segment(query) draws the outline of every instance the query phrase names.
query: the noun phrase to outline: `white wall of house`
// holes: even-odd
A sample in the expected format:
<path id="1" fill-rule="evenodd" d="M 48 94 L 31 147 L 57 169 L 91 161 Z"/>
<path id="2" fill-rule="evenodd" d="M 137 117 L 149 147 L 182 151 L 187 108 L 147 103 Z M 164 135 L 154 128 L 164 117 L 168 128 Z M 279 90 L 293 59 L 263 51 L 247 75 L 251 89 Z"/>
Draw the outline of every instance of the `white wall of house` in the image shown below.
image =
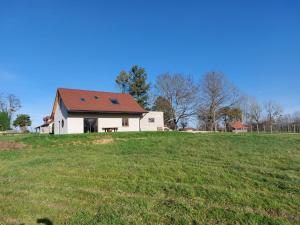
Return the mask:
<path id="1" fill-rule="evenodd" d="M 83 133 L 84 131 L 84 118 L 69 117 L 67 120 L 68 120 L 68 133 L 71 134 Z"/>
<path id="2" fill-rule="evenodd" d="M 54 134 L 67 134 L 68 132 L 68 120 L 67 122 L 68 114 L 67 110 L 65 107 L 62 101 L 59 101 L 56 108 L 54 119 Z"/>
<path id="3" fill-rule="evenodd" d="M 49 126 L 45 126 L 43 127 L 41 126 L 39 130 L 39 133 L 44 134 L 49 134 L 50 133 L 50 129 Z"/>
<path id="4" fill-rule="evenodd" d="M 47 134 L 52 133 L 52 130 L 53 122 L 47 125 L 42 125 L 38 127 L 34 128 L 37 130 L 35 131 L 41 134 Z"/>
<path id="5" fill-rule="evenodd" d="M 149 111 L 148 113 L 144 114 L 140 122 L 141 131 L 152 131 L 163 130 L 164 125 L 164 121 L 163 112 L 155 111 Z"/>
<path id="6" fill-rule="evenodd" d="M 247 128 L 243 128 L 241 129 L 233 129 L 232 132 L 235 133 L 243 133 L 248 132 Z"/>
<path id="7" fill-rule="evenodd" d="M 69 134 L 82 133 L 84 132 L 84 118 L 97 118 L 98 120 L 98 132 L 104 132 L 104 128 L 118 128 L 118 131 L 139 131 L 140 129 L 139 123 L 140 121 L 140 115 L 130 114 L 114 114 L 82 113 L 69 113 L 68 122 L 68 132 Z M 124 117 L 128 118 L 128 126 L 122 126 L 122 118 Z"/>
<path id="8" fill-rule="evenodd" d="M 104 131 L 103 128 L 117 127 L 118 129 L 118 131 L 139 131 L 140 129 L 139 123 L 140 119 L 140 115 L 122 114 L 103 114 L 98 120 L 98 128 L 99 132 L 103 132 Z M 128 118 L 128 126 L 122 126 L 122 118 Z"/>
<path id="9" fill-rule="evenodd" d="M 56 110 L 54 121 L 55 125 L 55 134 L 71 134 L 84 133 L 84 118 L 98 118 L 98 132 L 104 132 L 104 128 L 118 128 L 118 131 L 155 131 L 163 129 L 164 125 L 163 112 L 156 112 L 152 111 L 143 115 L 143 116 L 136 114 L 116 114 L 84 113 L 68 113 L 62 103 L 62 106 L 58 106 Z M 122 118 L 128 118 L 128 126 L 122 126 Z M 61 121 L 64 120 L 64 127 L 61 126 Z"/>

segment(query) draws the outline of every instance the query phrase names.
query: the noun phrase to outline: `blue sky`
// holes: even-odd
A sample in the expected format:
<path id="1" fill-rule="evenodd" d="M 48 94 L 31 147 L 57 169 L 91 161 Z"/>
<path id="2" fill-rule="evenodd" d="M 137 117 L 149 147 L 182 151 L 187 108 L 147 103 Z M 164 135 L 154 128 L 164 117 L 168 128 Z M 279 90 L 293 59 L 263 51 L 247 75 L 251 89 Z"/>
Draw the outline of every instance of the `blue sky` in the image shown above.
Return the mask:
<path id="1" fill-rule="evenodd" d="M 166 72 L 176 72 L 190 74 L 197 80 L 205 73 L 212 70 L 221 71 L 245 93 L 256 97 L 262 102 L 272 99 L 281 103 L 288 112 L 300 109 L 300 94 L 299 90 L 300 76 L 300 1 L 280 0 L 235 1 L 231 0 L 207 1 L 119 0 L 101 1 L 56 1 L 52 0 L 22 1 L 0 1 L 0 93 L 13 93 L 21 99 L 23 106 L 21 112 L 30 114 L 34 125 L 41 123 L 43 115 L 50 114 L 56 88 L 61 87 L 109 91 L 116 91 L 114 80 L 121 69 L 128 70 L 132 65 L 137 64 L 145 68 L 149 77 L 149 81 L 153 84 L 157 75 Z"/>

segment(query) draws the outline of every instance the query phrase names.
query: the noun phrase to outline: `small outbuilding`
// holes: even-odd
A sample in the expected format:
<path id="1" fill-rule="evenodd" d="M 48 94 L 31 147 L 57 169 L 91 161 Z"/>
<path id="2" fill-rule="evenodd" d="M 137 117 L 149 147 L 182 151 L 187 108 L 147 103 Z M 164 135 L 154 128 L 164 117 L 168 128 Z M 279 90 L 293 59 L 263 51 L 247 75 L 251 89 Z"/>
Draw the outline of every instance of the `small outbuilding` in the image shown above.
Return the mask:
<path id="1" fill-rule="evenodd" d="M 248 127 L 241 122 L 239 121 L 234 121 L 236 122 L 232 122 L 230 125 L 231 131 L 235 133 L 241 133 L 248 132 Z"/>
<path id="2" fill-rule="evenodd" d="M 42 125 L 35 127 L 35 131 L 38 133 L 44 134 L 43 133 L 47 134 L 51 133 L 50 134 L 54 132 L 53 129 L 53 121 L 50 116 L 47 116 L 43 118 L 44 123 Z"/>

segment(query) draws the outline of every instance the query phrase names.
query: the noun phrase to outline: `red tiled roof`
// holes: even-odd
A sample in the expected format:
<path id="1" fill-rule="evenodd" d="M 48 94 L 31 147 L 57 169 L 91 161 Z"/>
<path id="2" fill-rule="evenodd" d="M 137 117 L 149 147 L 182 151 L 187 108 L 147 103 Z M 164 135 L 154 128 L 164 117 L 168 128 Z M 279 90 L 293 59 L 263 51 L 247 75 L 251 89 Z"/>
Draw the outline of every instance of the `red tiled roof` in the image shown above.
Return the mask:
<path id="1" fill-rule="evenodd" d="M 246 126 L 239 121 L 235 121 L 237 122 L 232 122 L 231 125 L 232 128 L 237 129 L 244 129 L 248 127 Z"/>
<path id="2" fill-rule="evenodd" d="M 129 113 L 142 113 L 146 112 L 134 99 L 130 94 L 122 93 L 103 92 L 95 91 L 81 90 L 73 89 L 59 88 L 57 91 L 57 95 L 61 98 L 64 104 L 68 111 L 79 112 L 89 112 L 87 111 L 96 112 L 105 112 L 122 113 L 120 112 Z M 116 99 L 120 104 L 113 104 L 110 99 Z M 80 99 L 84 99 L 83 101 Z"/>

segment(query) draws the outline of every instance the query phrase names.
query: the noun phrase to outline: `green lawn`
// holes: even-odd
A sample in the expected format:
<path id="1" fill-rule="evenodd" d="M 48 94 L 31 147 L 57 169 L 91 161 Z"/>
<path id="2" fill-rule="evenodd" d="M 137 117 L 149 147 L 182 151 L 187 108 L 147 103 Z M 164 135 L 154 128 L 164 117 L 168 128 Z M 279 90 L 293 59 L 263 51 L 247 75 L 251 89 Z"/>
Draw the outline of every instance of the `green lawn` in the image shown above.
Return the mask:
<path id="1" fill-rule="evenodd" d="M 69 224 L 84 224 L 88 225 L 101 224 L 270 224 L 300 224 L 300 135 L 270 135 L 198 134 L 170 132 L 155 133 L 126 133 L 54 136 L 42 135 L 33 135 L 10 137 L 0 137 L 0 142 L 15 141 L 23 143 L 27 146 L 20 149 L 0 150 L 0 224 L 36 224 L 37 219 L 48 218 L 54 225 Z"/>

